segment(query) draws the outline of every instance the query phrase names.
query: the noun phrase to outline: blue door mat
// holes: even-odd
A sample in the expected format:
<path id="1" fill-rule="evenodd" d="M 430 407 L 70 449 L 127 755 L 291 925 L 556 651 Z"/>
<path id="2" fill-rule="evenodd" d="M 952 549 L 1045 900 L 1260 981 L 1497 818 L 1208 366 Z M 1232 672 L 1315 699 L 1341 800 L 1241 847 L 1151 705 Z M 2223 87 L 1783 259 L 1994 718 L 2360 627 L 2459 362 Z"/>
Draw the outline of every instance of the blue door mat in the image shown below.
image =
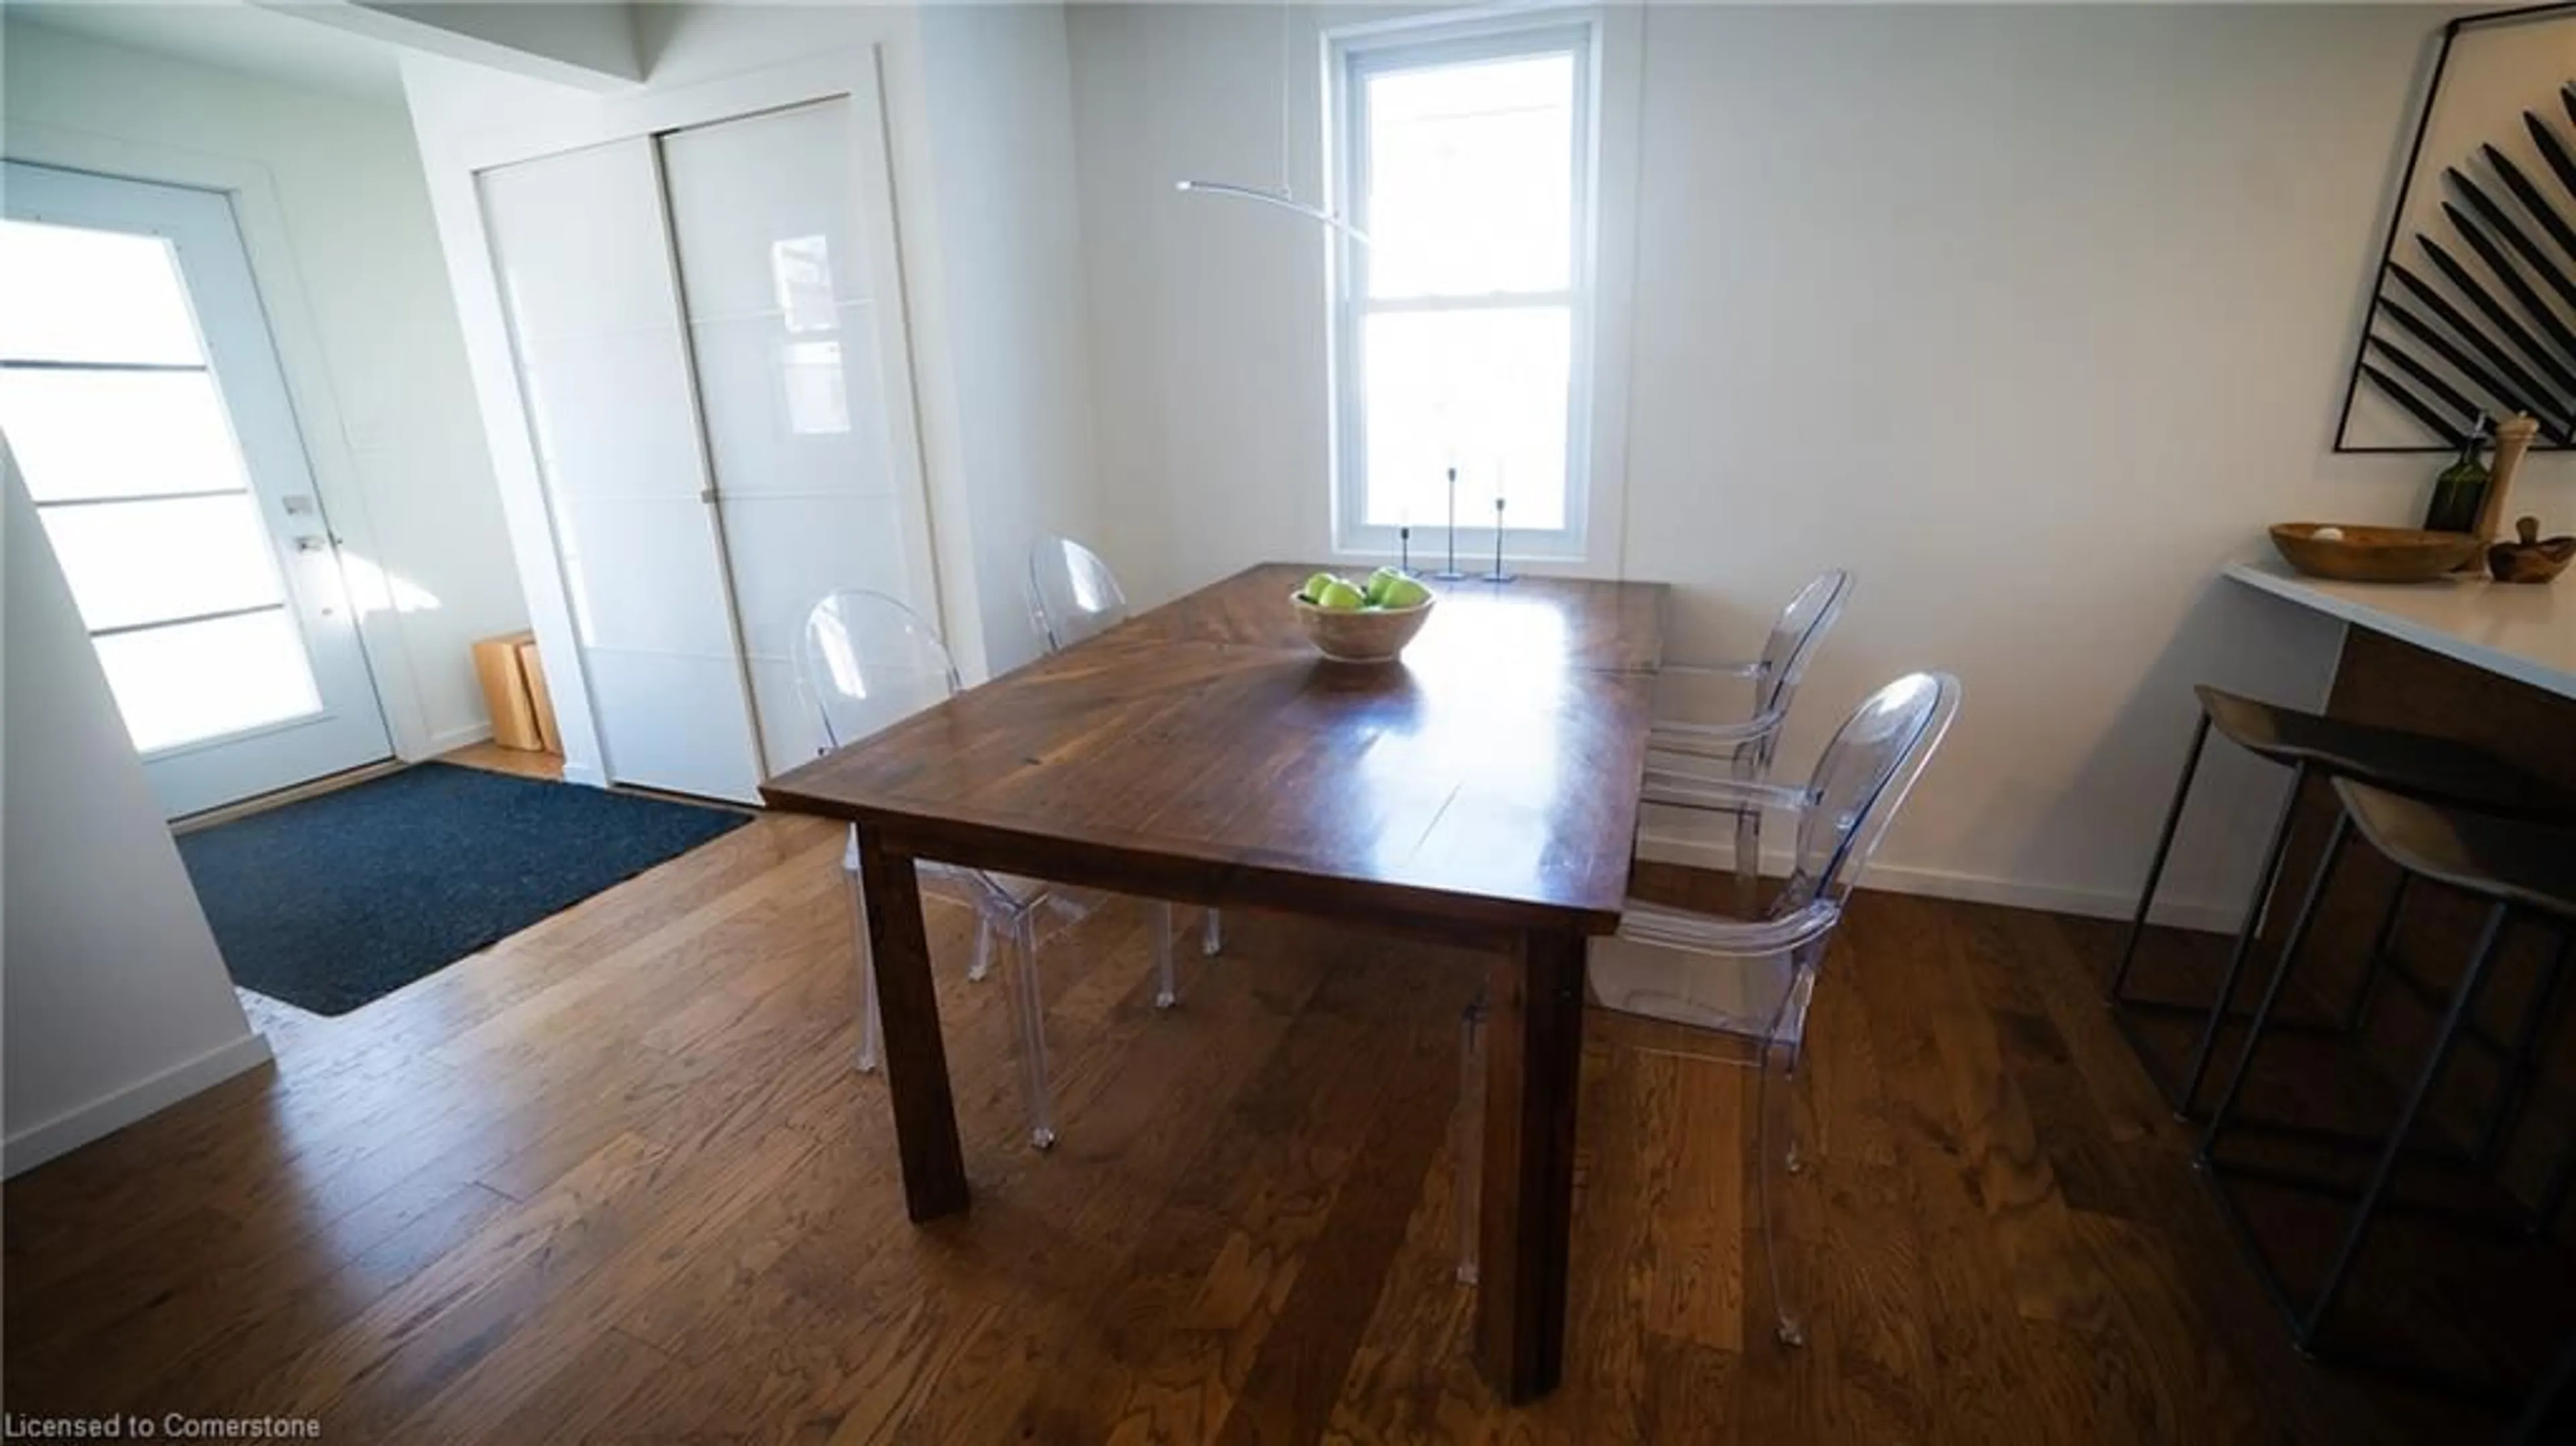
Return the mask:
<path id="1" fill-rule="evenodd" d="M 317 1014 L 338 1016 L 411 983 L 608 888 L 750 822 L 742 812 L 425 762 L 392 774 L 178 837 L 177 843 L 231 974 L 238 985 Z"/>

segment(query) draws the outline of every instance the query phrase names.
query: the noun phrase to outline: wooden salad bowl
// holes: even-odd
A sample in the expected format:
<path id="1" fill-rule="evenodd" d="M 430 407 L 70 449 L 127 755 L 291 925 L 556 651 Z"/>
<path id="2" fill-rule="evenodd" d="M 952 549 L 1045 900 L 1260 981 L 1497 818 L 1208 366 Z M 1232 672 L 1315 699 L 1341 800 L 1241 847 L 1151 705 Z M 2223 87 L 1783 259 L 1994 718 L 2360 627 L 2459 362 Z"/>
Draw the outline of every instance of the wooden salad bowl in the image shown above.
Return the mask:
<path id="1" fill-rule="evenodd" d="M 1427 621 L 1437 596 L 1406 608 L 1336 610 L 1319 607 L 1295 596 L 1289 601 L 1308 640 L 1329 660 L 1347 663 L 1382 663 L 1394 661 Z"/>
<path id="2" fill-rule="evenodd" d="M 2273 524 L 2269 534 L 2280 555 L 2298 572 L 2332 580 L 2387 583 L 2425 582 L 2448 574 L 2484 551 L 2482 540 L 2470 534 L 2352 524 L 2297 523 Z"/>

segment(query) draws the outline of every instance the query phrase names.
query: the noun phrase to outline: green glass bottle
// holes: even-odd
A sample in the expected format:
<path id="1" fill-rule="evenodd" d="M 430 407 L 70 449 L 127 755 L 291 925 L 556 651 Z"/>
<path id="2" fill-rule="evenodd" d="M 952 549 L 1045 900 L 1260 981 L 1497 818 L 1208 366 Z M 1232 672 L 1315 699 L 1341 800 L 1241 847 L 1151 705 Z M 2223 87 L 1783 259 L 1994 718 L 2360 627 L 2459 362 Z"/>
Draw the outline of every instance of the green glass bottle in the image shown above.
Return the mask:
<path id="1" fill-rule="evenodd" d="M 2489 470 L 2480 459 L 2489 424 L 2488 418 L 2480 413 L 2463 442 L 2459 458 L 2438 475 L 2423 526 L 2426 531 L 2465 533 L 2476 531 L 2480 510 L 2491 480 Z"/>

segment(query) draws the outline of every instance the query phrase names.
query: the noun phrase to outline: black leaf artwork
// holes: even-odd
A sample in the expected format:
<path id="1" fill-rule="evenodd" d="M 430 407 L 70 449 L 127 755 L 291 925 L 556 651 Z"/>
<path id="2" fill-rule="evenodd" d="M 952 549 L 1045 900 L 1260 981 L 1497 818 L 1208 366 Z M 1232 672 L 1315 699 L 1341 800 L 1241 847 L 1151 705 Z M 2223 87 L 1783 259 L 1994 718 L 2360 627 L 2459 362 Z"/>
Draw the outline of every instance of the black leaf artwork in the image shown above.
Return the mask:
<path id="1" fill-rule="evenodd" d="M 2336 445 L 2338 451 L 2428 451 L 2456 449 L 2477 415 L 2530 414 L 2541 424 L 2537 447 L 2576 448 L 2576 77 L 2534 78 L 2527 67 L 2496 69 L 2499 45 L 2533 57 L 2529 26 L 2576 27 L 2576 1 L 2452 21 L 2418 127 L 2353 364 Z M 2521 111 L 2519 135 L 2460 135 L 2461 122 L 2433 123 L 2456 40 L 2489 25 L 2518 32 L 2488 36 L 2484 71 L 2472 46 L 2460 82 L 2470 91 L 2501 84 L 2517 99 L 2533 103 L 2555 91 L 2557 117 L 2539 105 Z M 2373 414 L 2357 439 L 2354 401 L 2366 389 L 2392 405 Z M 2425 155 L 2428 134 L 2450 157 Z M 2419 177 L 2430 191 L 2409 205 Z"/>

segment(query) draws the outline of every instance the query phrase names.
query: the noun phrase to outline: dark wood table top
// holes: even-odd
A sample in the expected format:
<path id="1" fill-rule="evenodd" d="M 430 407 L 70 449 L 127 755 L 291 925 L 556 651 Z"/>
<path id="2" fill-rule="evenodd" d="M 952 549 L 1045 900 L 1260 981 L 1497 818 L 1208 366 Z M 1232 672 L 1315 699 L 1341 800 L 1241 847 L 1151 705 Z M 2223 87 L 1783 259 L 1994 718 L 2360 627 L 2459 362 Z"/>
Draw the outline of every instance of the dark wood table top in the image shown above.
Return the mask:
<path id="1" fill-rule="evenodd" d="M 1661 652 L 1664 585 L 1528 578 L 1508 584 L 1448 583 L 1433 616 L 1396 666 L 1354 667 L 1320 659 L 1299 634 L 1287 599 L 1313 566 L 1258 565 L 954 698 L 876 736 L 778 776 L 761 790 L 773 806 L 873 824 L 904 852 L 1112 886 L 1095 861 L 1124 860 L 1137 890 L 1327 910 L 1344 901 L 1471 925 L 1613 928 L 1627 888 L 1654 668 Z M 1050 872 L 1067 844 L 1085 855 L 1086 867 Z"/>

